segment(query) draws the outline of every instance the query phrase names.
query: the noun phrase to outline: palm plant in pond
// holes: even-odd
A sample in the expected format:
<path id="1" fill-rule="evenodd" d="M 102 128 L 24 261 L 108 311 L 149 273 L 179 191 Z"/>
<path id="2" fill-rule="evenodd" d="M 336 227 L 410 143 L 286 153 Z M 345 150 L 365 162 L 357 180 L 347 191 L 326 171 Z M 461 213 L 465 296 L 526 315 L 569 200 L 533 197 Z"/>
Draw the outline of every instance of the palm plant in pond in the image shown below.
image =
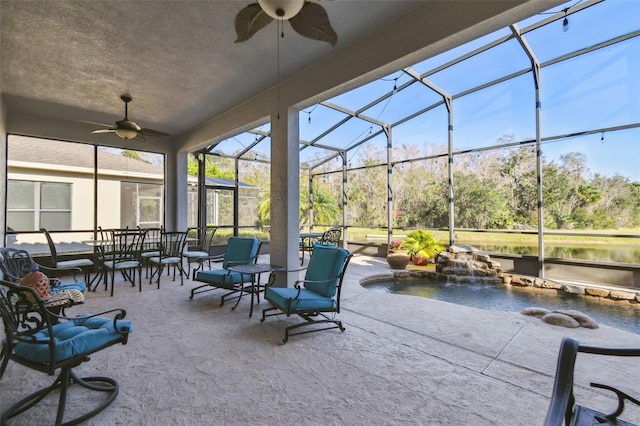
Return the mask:
<path id="1" fill-rule="evenodd" d="M 425 264 L 436 255 L 444 249 L 444 245 L 429 232 L 425 230 L 416 230 L 409 233 L 403 242 L 403 247 L 406 248 L 414 264 L 419 265 Z"/>

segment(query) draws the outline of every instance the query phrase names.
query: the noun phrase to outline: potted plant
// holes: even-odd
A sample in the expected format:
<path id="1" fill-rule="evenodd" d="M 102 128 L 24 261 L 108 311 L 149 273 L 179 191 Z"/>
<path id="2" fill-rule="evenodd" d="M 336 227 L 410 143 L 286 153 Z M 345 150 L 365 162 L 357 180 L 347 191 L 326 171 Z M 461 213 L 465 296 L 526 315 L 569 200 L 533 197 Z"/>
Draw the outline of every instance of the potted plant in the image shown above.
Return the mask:
<path id="1" fill-rule="evenodd" d="M 386 258 L 389 265 L 392 269 L 405 269 L 411 258 L 408 252 L 404 246 L 404 242 L 395 240 L 389 243 L 387 250 L 387 256 Z"/>
<path id="2" fill-rule="evenodd" d="M 444 249 L 444 247 L 441 242 L 434 237 L 431 233 L 425 230 L 416 230 L 409 233 L 403 243 L 403 245 L 407 250 L 414 264 L 419 265 L 427 264 L 434 256 Z"/>

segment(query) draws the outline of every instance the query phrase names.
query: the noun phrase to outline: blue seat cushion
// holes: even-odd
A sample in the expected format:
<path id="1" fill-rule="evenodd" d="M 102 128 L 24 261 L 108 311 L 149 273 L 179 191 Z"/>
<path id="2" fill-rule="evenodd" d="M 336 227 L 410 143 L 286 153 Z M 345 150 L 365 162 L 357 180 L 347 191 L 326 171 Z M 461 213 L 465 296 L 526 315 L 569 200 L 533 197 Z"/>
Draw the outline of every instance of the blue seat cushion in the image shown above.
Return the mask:
<path id="1" fill-rule="evenodd" d="M 116 326 L 122 333 L 114 330 L 114 322 L 112 318 L 100 317 L 85 318 L 79 317 L 67 322 L 56 324 L 52 327 L 55 344 L 55 360 L 59 362 L 83 354 L 91 353 L 97 349 L 109 343 L 120 339 L 123 333 L 131 333 L 133 329 L 132 322 L 128 320 L 118 320 Z M 49 362 L 49 344 L 38 344 L 23 342 L 17 342 L 15 348 L 15 354 L 25 359 L 43 364 Z M 34 338 L 38 341 L 47 343 L 50 339 L 49 330 L 45 329 L 34 334 Z"/>
<path id="2" fill-rule="evenodd" d="M 191 258 L 207 257 L 211 255 L 207 252 L 203 251 L 185 251 L 183 254 L 184 257 Z"/>
<path id="3" fill-rule="evenodd" d="M 251 275 L 243 274 L 222 269 L 212 269 L 214 270 L 202 271 L 197 272 L 195 280 L 207 283 L 217 287 L 229 288 L 237 284 L 251 281 Z"/>
<path id="4" fill-rule="evenodd" d="M 265 293 L 265 299 L 271 302 L 274 306 L 287 313 L 293 313 L 297 311 L 311 312 L 312 311 L 333 311 L 337 307 L 333 298 L 324 296 L 306 289 L 301 289 L 299 297 L 291 302 L 291 306 L 287 310 L 288 299 L 294 299 L 298 291 L 294 288 L 280 288 L 268 287 Z"/>
<path id="5" fill-rule="evenodd" d="M 81 258 L 83 259 L 78 259 L 66 261 L 63 261 L 57 262 L 56 267 L 59 268 L 80 267 L 89 266 L 93 266 L 94 262 L 89 259 Z"/>
<path id="6" fill-rule="evenodd" d="M 338 244 L 335 242 L 323 241 L 319 241 L 321 242 L 314 242 L 313 245 L 314 249 L 316 247 L 338 247 Z"/>
<path id="7" fill-rule="evenodd" d="M 182 263 L 182 258 L 180 257 L 166 257 L 161 259 L 160 257 L 150 257 L 149 260 L 152 263 L 161 263 L 165 265 L 168 264 L 175 264 Z"/>
<path id="8" fill-rule="evenodd" d="M 124 269 L 128 269 L 137 268 L 141 266 L 141 262 L 134 260 L 131 260 L 127 261 L 118 261 L 120 262 L 112 261 L 104 261 L 103 266 L 109 269 L 113 269 L 117 270 Z"/>
<path id="9" fill-rule="evenodd" d="M 50 287 L 50 291 L 76 290 L 77 290 L 81 292 L 85 292 L 86 288 L 86 283 L 82 281 L 80 282 L 76 282 L 60 283 L 60 284 L 56 286 Z"/>
<path id="10" fill-rule="evenodd" d="M 160 256 L 160 251 L 148 251 L 150 252 L 145 252 L 141 253 L 141 257 L 145 258 L 154 257 Z"/>

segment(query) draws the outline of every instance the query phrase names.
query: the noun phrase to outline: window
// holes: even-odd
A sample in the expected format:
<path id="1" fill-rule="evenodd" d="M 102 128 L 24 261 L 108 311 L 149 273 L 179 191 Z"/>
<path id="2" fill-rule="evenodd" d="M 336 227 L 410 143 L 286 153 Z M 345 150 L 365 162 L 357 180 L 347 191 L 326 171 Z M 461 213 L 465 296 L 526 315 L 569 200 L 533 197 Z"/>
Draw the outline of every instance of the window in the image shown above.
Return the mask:
<path id="1" fill-rule="evenodd" d="M 17 231 L 35 231 L 43 227 L 50 229 L 69 229 L 71 225 L 71 191 L 72 185 L 68 183 L 24 181 L 16 180 L 9 180 L 7 190 L 7 227 Z"/>
<path id="2" fill-rule="evenodd" d="M 142 228 L 153 228 L 162 226 L 162 214 L 163 210 L 162 201 L 162 185 L 130 182 L 121 182 L 121 218 L 123 226 L 134 227 L 139 226 Z"/>

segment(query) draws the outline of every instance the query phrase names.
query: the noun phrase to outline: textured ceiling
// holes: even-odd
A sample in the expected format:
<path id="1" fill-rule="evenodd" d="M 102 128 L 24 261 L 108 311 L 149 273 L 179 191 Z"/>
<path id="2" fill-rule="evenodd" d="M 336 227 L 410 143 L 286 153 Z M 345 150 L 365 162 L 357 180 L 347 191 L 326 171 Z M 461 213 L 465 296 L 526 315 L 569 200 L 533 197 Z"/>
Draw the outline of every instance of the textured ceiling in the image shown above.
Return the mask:
<path id="1" fill-rule="evenodd" d="M 178 135 L 273 86 L 277 79 L 277 23 L 272 23 L 246 42 L 235 44 L 234 18 L 237 12 L 253 1 L 149 1 L 145 0 L 73 1 L 44 1 L 0 0 L 0 88 L 8 117 L 14 111 L 27 111 L 33 115 L 65 120 L 85 120 L 110 124 L 124 116 L 124 107 L 118 96 L 126 92 L 133 96 L 128 115 L 143 126 Z M 338 1 L 317 1 L 326 9 L 339 38 L 335 49 L 326 43 L 305 39 L 293 31 L 287 22 L 284 26 L 284 38 L 280 39 L 280 77 L 284 79 L 305 69 L 425 3 L 417 1 Z"/>

